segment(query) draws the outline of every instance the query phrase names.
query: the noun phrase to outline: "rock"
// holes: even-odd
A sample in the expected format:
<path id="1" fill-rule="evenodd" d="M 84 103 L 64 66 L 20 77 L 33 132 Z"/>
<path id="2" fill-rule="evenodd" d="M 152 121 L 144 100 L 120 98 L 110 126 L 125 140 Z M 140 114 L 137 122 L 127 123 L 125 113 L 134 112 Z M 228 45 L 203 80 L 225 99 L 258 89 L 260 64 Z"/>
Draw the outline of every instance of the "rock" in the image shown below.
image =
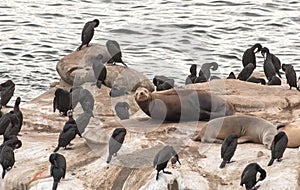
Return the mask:
<path id="1" fill-rule="evenodd" d="M 75 51 L 68 55 L 67 55 L 57 63 L 56 69 L 60 76 L 62 80 L 71 85 L 80 85 L 86 82 L 96 82 L 92 66 L 92 62 L 94 58 L 100 54 L 102 54 L 104 58 L 104 63 L 109 60 L 109 54 L 105 46 L 97 44 L 92 45 L 79 51 Z M 104 83 L 110 88 L 115 84 L 124 85 L 127 89 L 127 91 L 135 91 L 139 87 L 145 87 L 150 91 L 154 91 L 154 87 L 151 81 L 148 79 L 141 73 L 137 71 L 130 68 L 130 64 L 127 68 L 119 65 L 105 64 L 107 71 L 107 76 Z"/>
<path id="2" fill-rule="evenodd" d="M 277 162 L 271 167 L 266 167 L 272 153 L 262 145 L 250 143 L 239 144 L 232 159 L 236 162 L 228 163 L 224 169 L 218 168 L 222 160 L 220 156 L 220 144 L 209 144 L 192 141 L 191 137 L 195 132 L 200 131 L 205 122 L 161 123 L 151 119 L 139 110 L 133 99 L 132 93 L 124 97 L 112 98 L 108 96 L 109 88 L 104 87 L 98 90 L 93 82 L 82 85 L 93 93 L 96 103 L 94 113 L 95 117 L 91 119 L 83 138 L 76 137 L 72 143 L 74 144 L 71 150 L 58 150 L 67 158 L 67 177 L 59 183 L 58 188 L 84 189 L 88 190 L 97 189 L 148 189 L 155 188 L 168 189 L 169 184 L 173 184 L 180 189 L 229 189 L 244 189 L 239 186 L 242 169 L 251 162 L 258 162 L 267 172 L 267 178 L 263 181 L 258 182 L 262 189 L 297 189 L 299 185 L 299 157 L 300 153 L 298 149 L 287 148 L 284 154 L 282 162 Z M 67 119 L 52 112 L 52 102 L 55 88 L 51 88 L 48 92 L 29 102 L 20 105 L 24 115 L 24 123 L 20 137 L 24 146 L 16 150 L 16 160 L 15 167 L 8 171 L 4 179 L 0 181 L 0 186 L 9 189 L 40 189 L 51 187 L 53 182 L 49 175 L 49 156 L 56 146 L 59 133 Z M 209 90 L 221 96 L 234 104 L 237 114 L 245 114 L 252 115 L 266 119 L 274 124 L 294 121 L 298 118 L 300 110 L 298 106 L 300 102 L 298 91 L 294 90 L 288 90 L 288 86 L 267 86 L 235 80 L 213 80 L 212 82 L 185 86 L 185 88 L 196 88 Z M 182 165 L 176 164 L 173 169 L 170 162 L 165 170 L 173 172 L 169 175 L 160 173 L 159 180 L 155 180 L 156 171 L 152 164 L 154 156 L 164 145 L 172 145 L 178 153 Z M 115 127 L 126 127 L 127 133 L 124 143 L 117 156 L 112 159 L 110 166 L 105 163 L 108 153 L 107 142 Z M 113 105 L 117 102 L 125 99 L 130 102 L 130 110 L 131 116 L 129 120 L 119 120 L 114 116 Z M 61 82 L 57 87 L 68 89 L 72 86 Z M 74 117 L 81 113 L 81 106 L 75 109 Z M 257 156 L 256 152 L 262 152 L 261 157 Z M 6 107 L 3 112 L 10 111 Z"/>

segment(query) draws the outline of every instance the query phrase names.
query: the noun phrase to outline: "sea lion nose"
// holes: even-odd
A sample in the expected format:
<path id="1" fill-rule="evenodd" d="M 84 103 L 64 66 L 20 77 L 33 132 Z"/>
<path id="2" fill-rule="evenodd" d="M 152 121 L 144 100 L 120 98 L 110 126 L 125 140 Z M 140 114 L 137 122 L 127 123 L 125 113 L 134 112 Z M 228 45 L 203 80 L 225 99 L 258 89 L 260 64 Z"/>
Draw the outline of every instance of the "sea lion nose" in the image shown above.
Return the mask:
<path id="1" fill-rule="evenodd" d="M 144 93 L 142 92 L 139 94 L 144 95 Z"/>

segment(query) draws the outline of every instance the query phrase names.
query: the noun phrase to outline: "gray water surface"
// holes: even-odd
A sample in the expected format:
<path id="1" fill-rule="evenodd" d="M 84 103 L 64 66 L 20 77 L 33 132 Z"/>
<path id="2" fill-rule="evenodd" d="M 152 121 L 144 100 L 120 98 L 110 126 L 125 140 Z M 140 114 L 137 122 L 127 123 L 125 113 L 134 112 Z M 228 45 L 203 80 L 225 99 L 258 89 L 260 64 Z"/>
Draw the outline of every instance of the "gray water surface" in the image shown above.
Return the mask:
<path id="1" fill-rule="evenodd" d="M 283 63 L 293 64 L 299 77 L 300 67 L 300 40 L 300 1 L 272 0 L 261 1 L 226 1 L 196 0 L 142 0 L 121 0 L 116 1 L 110 0 L 99 1 L 93 0 L 71 0 L 65 1 L 59 0 L 43 1 L 27 0 L 5 0 L 0 3 L 0 63 L 2 67 L 0 71 L 0 82 L 12 79 L 17 85 L 13 101 L 20 95 L 25 102 L 48 90 L 50 82 L 56 81 L 60 78 L 56 71 L 56 65 L 59 60 L 76 49 L 80 44 L 81 33 L 84 23 L 96 18 L 100 20 L 100 25 L 96 30 L 92 43 L 105 44 L 107 39 L 113 39 L 118 41 L 123 52 L 123 59 L 131 67 L 142 72 L 150 79 L 157 75 L 165 75 L 174 79 L 177 86 L 184 84 L 185 79 L 189 72 L 190 64 L 201 64 L 216 61 L 220 68 L 211 75 L 226 77 L 232 70 L 237 74 L 242 68 L 241 57 L 245 50 L 258 42 L 269 48 L 271 52 L 277 55 Z M 258 62 L 256 71 L 263 72 L 262 65 L 263 58 L 258 54 Z"/>

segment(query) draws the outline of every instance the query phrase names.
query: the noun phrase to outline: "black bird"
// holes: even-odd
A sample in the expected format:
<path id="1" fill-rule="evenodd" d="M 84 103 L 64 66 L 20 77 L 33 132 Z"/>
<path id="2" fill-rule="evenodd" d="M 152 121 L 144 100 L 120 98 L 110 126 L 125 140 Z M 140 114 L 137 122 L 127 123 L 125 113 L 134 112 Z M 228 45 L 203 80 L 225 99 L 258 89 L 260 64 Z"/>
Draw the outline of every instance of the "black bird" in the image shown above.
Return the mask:
<path id="1" fill-rule="evenodd" d="M 242 173 L 240 185 L 242 186 L 245 184 L 246 189 L 249 190 L 253 189 L 257 189 L 259 187 L 255 187 L 255 186 L 258 181 L 262 181 L 265 179 L 266 175 L 266 171 L 260 167 L 257 163 L 251 163 L 246 166 Z M 260 174 L 260 176 L 258 180 L 256 180 L 257 172 L 261 173 Z"/>
<path id="2" fill-rule="evenodd" d="M 244 67 L 250 63 L 251 63 L 255 66 L 253 67 L 256 68 L 256 60 L 255 53 L 259 52 L 260 50 L 261 52 L 262 46 L 262 45 L 258 43 L 254 45 L 250 48 L 245 51 L 242 58 L 242 62 Z"/>
<path id="3" fill-rule="evenodd" d="M 266 85 L 266 82 L 264 78 L 252 77 L 251 77 L 247 79 L 247 82 L 259 83 L 263 85 Z"/>
<path id="4" fill-rule="evenodd" d="M 236 79 L 236 77 L 234 73 L 232 72 L 230 72 L 229 77 L 228 75 L 227 79 Z"/>
<path id="5" fill-rule="evenodd" d="M 89 123 L 90 122 L 90 118 L 95 116 L 93 114 L 91 111 L 86 111 L 88 112 L 84 112 L 79 115 L 76 119 L 76 123 L 80 134 L 82 135 L 85 130 L 85 129 Z"/>
<path id="6" fill-rule="evenodd" d="M 275 76 L 274 76 L 269 80 L 268 85 L 281 85 L 281 81 L 279 77 Z"/>
<path id="7" fill-rule="evenodd" d="M 169 78 L 165 76 L 161 75 L 156 75 L 155 77 L 154 75 L 153 81 L 152 81 L 155 87 L 156 85 L 156 87 L 161 84 L 162 84 L 167 81 L 169 80 Z"/>
<path id="8" fill-rule="evenodd" d="M 282 68 L 285 73 L 287 81 L 288 85 L 289 84 L 291 90 L 292 87 L 296 87 L 294 88 L 298 89 L 297 84 L 297 80 L 296 73 L 292 65 L 290 64 L 282 64 Z"/>
<path id="9" fill-rule="evenodd" d="M 4 141 L 8 140 L 11 135 L 18 135 L 18 134 L 20 130 L 20 122 L 16 114 L 15 115 L 13 111 L 10 111 L 11 115 L 10 113 L 10 123 L 7 127 L 3 135 L 4 139 Z"/>
<path id="10" fill-rule="evenodd" d="M 100 54 L 93 60 L 92 65 L 93 70 L 96 81 L 96 86 L 99 88 L 101 88 L 101 84 L 103 84 L 105 79 L 106 79 L 107 71 L 107 70 L 103 62 L 103 56 Z"/>
<path id="11" fill-rule="evenodd" d="M 1 150 L 0 155 L 0 162 L 2 166 L 3 171 L 2 174 L 2 179 L 3 179 L 6 173 L 6 171 L 10 170 L 13 166 L 15 162 L 15 158 L 13 148 L 9 147 L 11 146 L 5 145 L 4 145 Z"/>
<path id="12" fill-rule="evenodd" d="M 127 132 L 125 128 L 116 128 L 111 136 L 109 140 L 109 154 L 106 162 L 109 163 L 110 163 L 111 160 L 113 155 L 115 155 L 116 156 L 123 143 Z"/>
<path id="13" fill-rule="evenodd" d="M 276 158 L 279 163 L 282 159 L 281 159 L 286 148 L 288 143 L 288 138 L 284 131 L 283 133 L 282 131 L 275 135 L 275 136 L 272 143 L 271 148 L 271 159 L 268 164 L 268 166 L 271 166 L 273 163 Z"/>
<path id="14" fill-rule="evenodd" d="M 126 67 L 128 66 L 123 62 L 122 57 L 122 53 L 119 45 L 117 41 L 113 40 L 108 40 L 106 43 L 106 45 L 107 49 L 111 56 L 110 60 L 106 63 L 111 63 L 116 64 L 114 63 L 119 62 L 121 63 Z"/>
<path id="15" fill-rule="evenodd" d="M 116 97 L 125 95 L 127 91 L 127 88 L 124 86 L 116 84 L 114 84 L 111 89 L 110 93 L 108 94 L 112 97 Z"/>
<path id="16" fill-rule="evenodd" d="M 207 79 L 205 75 L 201 69 L 199 72 L 199 73 L 198 77 L 195 79 L 194 83 L 200 83 L 207 82 Z"/>
<path id="17" fill-rule="evenodd" d="M 194 82 L 197 77 L 197 66 L 196 64 L 192 64 L 190 68 L 190 75 L 188 75 L 188 77 L 186 79 L 185 84 L 188 85 L 186 84 L 190 84 L 194 83 Z"/>
<path id="18" fill-rule="evenodd" d="M 75 127 L 75 124 L 77 128 L 77 124 L 73 117 L 73 113 L 72 111 L 68 111 L 67 113 L 68 117 L 68 119 L 65 123 L 64 127 L 63 128 L 63 132 L 66 132 L 69 128 L 74 127 Z"/>
<path id="19" fill-rule="evenodd" d="M 60 147 L 65 147 L 63 148 L 67 149 L 67 145 L 69 145 L 72 140 L 76 137 L 76 133 L 77 134 L 81 137 L 82 137 L 80 133 L 76 124 L 66 124 L 63 129 L 59 136 L 58 141 L 58 145 L 55 149 L 54 152 L 56 152 L 58 151 Z"/>
<path id="20" fill-rule="evenodd" d="M 158 179 L 159 173 L 162 169 L 163 173 L 170 174 L 172 173 L 164 170 L 166 167 L 169 160 L 173 157 L 175 157 L 179 164 L 181 164 L 179 160 L 178 154 L 176 152 L 173 147 L 168 145 L 169 146 L 166 146 L 158 152 L 154 158 L 153 163 L 154 168 L 156 166 L 157 173 L 156 178 L 157 181 Z"/>
<path id="21" fill-rule="evenodd" d="M 80 103 L 83 110 L 83 111 L 87 112 L 89 111 L 93 111 L 94 107 L 94 98 L 92 94 L 89 90 L 85 89 L 81 89 L 80 92 L 80 96 L 79 103 Z"/>
<path id="22" fill-rule="evenodd" d="M 52 190 L 56 190 L 59 182 L 60 182 L 61 178 L 65 178 L 66 170 L 66 160 L 64 156 L 58 153 L 52 153 L 49 157 L 49 161 L 51 164 L 50 170 L 50 174 L 53 178 L 54 180 Z"/>
<path id="23" fill-rule="evenodd" d="M 88 48 L 90 42 L 92 39 L 94 35 L 94 28 L 98 27 L 99 23 L 100 23 L 98 19 L 94 19 L 93 21 L 90 21 L 86 23 L 85 24 L 82 31 L 81 38 L 82 44 L 78 47 L 77 51 L 81 50 L 81 49 L 85 44 Z"/>
<path id="24" fill-rule="evenodd" d="M 206 79 L 209 80 L 211 76 L 210 69 L 212 69 L 214 71 L 218 69 L 218 64 L 215 62 L 211 62 L 213 63 L 205 63 L 201 66 L 201 70 L 203 73 Z"/>
<path id="25" fill-rule="evenodd" d="M 73 111 L 79 102 L 80 98 L 80 90 L 84 88 L 80 86 L 75 86 L 71 88 L 69 92 L 70 94 L 71 109 L 73 109 Z"/>
<path id="26" fill-rule="evenodd" d="M 10 119 L 10 115 L 13 114 L 13 111 L 10 111 L 10 112 L 3 115 L 0 119 L 0 135 L 3 135 L 6 129 L 10 124 L 11 120 Z"/>
<path id="27" fill-rule="evenodd" d="M 272 77 L 276 75 L 276 73 L 275 68 L 273 64 L 271 54 L 270 56 L 269 49 L 265 47 L 261 50 L 261 54 L 262 54 L 264 58 L 264 62 L 263 67 L 265 75 L 268 80 L 271 79 L 272 79 Z"/>
<path id="28" fill-rule="evenodd" d="M 244 81 L 245 81 L 250 77 L 253 72 L 255 68 L 255 66 L 251 63 L 250 63 L 246 65 L 239 74 L 237 78 L 238 79 Z"/>
<path id="29" fill-rule="evenodd" d="M 121 120 L 128 119 L 129 119 L 129 111 L 130 107 L 128 103 L 126 102 L 118 102 L 115 106 L 115 110 L 117 115 Z"/>
<path id="30" fill-rule="evenodd" d="M 268 52 L 270 57 L 271 57 L 271 61 L 275 69 L 275 73 L 281 78 L 282 78 L 279 71 L 281 68 L 281 62 L 278 57 L 273 54 L 269 52 L 269 50 L 267 50 Z M 266 52 L 266 49 L 263 48 L 263 49 L 261 52 L 264 57 L 263 53 L 264 53 Z"/>
<path id="31" fill-rule="evenodd" d="M 53 112 L 55 112 L 57 108 L 61 114 L 62 113 L 63 116 L 67 116 L 67 111 L 71 109 L 72 108 L 71 101 L 71 96 L 69 92 L 63 89 L 59 88 L 57 88 L 55 92 L 55 95 L 53 101 Z"/>
<path id="32" fill-rule="evenodd" d="M 0 103 L 0 120 L 3 115 L 2 109 L 2 105 Z"/>
<path id="33" fill-rule="evenodd" d="M 163 83 L 158 85 L 156 88 L 157 91 L 167 90 L 173 88 L 174 88 L 174 79 L 169 79 Z"/>
<path id="34" fill-rule="evenodd" d="M 19 107 L 21 100 L 20 96 L 19 98 L 18 96 L 15 102 L 14 109 L 13 108 L 14 113 L 18 117 L 20 124 L 18 133 L 19 132 L 20 132 L 23 122 L 23 115 Z"/>
<path id="35" fill-rule="evenodd" d="M 220 166 L 220 168 L 224 168 L 226 164 L 226 163 L 230 163 L 230 161 L 234 154 L 237 146 L 237 142 L 238 136 L 236 135 L 228 135 L 223 142 L 221 148 L 221 157 L 223 160 Z"/>
<path id="36" fill-rule="evenodd" d="M 22 141 L 18 139 L 16 135 L 11 135 L 8 139 L 7 138 L 0 147 L 0 152 L 4 146 L 8 146 L 14 149 L 14 150 L 19 148 L 22 147 Z"/>
<path id="37" fill-rule="evenodd" d="M 8 80 L 5 82 L 0 84 L 0 101 L 1 105 L 7 107 L 7 104 L 13 95 L 14 94 L 15 86 L 14 82 L 12 80 Z"/>

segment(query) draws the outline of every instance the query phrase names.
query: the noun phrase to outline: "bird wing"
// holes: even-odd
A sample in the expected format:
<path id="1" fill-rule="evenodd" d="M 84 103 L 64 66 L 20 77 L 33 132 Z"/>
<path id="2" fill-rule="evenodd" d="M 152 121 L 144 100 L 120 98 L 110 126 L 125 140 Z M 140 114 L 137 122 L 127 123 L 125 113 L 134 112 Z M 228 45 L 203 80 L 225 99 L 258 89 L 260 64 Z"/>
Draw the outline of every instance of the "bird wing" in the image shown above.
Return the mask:
<path id="1" fill-rule="evenodd" d="M 89 42 L 92 38 L 94 34 L 94 24 L 91 22 L 87 22 L 84 26 L 84 27 L 82 31 L 81 41 L 84 42 Z"/>
<path id="2" fill-rule="evenodd" d="M 153 163 L 154 168 L 157 164 L 158 162 L 159 153 L 157 153 L 154 158 Z"/>
<path id="3" fill-rule="evenodd" d="M 281 137 L 278 141 L 273 144 L 275 144 L 274 147 L 274 154 L 275 154 L 274 156 L 277 157 L 279 156 L 280 157 L 282 156 L 284 151 L 285 151 L 286 147 L 287 147 L 288 139 L 286 135 L 285 135 Z M 272 152 L 272 157 L 273 157 L 273 153 Z"/>
<path id="4" fill-rule="evenodd" d="M 106 46 L 107 44 L 107 48 L 111 56 L 113 56 L 119 53 L 121 53 L 120 47 L 117 41 L 112 40 L 108 40 Z"/>

